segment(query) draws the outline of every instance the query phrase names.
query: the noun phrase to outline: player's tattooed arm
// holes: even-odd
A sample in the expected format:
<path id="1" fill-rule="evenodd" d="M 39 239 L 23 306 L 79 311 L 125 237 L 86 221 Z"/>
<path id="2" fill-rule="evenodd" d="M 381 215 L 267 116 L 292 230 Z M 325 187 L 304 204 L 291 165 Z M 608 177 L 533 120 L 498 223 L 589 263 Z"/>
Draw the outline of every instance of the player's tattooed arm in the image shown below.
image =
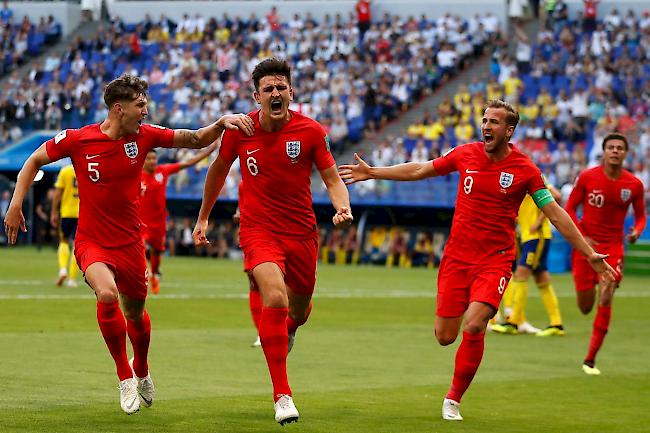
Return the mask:
<path id="1" fill-rule="evenodd" d="M 201 141 L 199 135 L 199 131 L 195 131 L 184 129 L 179 129 L 174 131 L 174 143 L 173 147 L 180 148 L 200 148 L 205 146 L 200 145 Z"/>
<path id="2" fill-rule="evenodd" d="M 226 129 L 235 130 L 240 130 L 250 137 L 254 132 L 254 125 L 253 121 L 250 117 L 243 114 L 235 114 L 233 115 L 224 115 L 215 122 L 198 130 L 194 131 L 183 129 L 175 130 L 174 137 L 174 143 L 173 147 L 198 148 L 203 148 L 209 145 L 219 138 Z"/>

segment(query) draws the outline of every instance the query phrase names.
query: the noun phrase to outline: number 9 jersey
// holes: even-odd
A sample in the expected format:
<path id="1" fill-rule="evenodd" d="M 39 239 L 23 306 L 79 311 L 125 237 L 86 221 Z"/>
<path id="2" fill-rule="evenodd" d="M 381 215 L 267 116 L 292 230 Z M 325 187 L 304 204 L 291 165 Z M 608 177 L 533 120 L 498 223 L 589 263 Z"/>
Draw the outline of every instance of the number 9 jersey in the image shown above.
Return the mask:
<path id="1" fill-rule="evenodd" d="M 156 147 L 172 147 L 174 131 L 154 125 L 141 125 L 138 133 L 114 140 L 102 132 L 99 124 L 92 124 L 79 129 L 64 130 L 45 143 L 48 157 L 53 161 L 66 157 L 71 157 L 77 179 L 80 203 L 79 208 L 79 221 L 76 237 L 78 241 L 90 241 L 108 248 L 113 248 L 128 245 L 141 240 L 139 208 L 140 182 L 142 168 L 148 151 Z"/>

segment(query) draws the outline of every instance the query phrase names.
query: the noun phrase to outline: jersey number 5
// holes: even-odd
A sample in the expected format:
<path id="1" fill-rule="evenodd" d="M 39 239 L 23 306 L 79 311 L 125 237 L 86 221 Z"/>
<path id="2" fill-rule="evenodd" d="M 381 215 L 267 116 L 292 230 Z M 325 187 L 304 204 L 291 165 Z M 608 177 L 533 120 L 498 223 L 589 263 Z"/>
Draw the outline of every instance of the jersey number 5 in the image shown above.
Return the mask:
<path id="1" fill-rule="evenodd" d="M 100 174 L 98 169 L 99 163 L 100 162 L 88 162 L 88 168 L 89 176 L 90 180 L 94 182 L 98 182 L 100 178 Z"/>

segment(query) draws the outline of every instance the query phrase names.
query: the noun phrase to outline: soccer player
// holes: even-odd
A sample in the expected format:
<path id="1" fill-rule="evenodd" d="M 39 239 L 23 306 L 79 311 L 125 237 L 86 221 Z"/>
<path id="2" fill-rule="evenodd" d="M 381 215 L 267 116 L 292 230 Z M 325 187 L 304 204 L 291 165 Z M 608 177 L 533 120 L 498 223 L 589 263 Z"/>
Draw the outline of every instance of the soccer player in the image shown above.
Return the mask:
<path id="1" fill-rule="evenodd" d="M 50 215 L 50 222 L 54 228 L 58 228 L 59 240 L 58 252 L 59 274 L 55 284 L 60 287 L 69 276 L 66 286 L 70 287 L 77 287 L 76 277 L 79 269 L 75 260 L 70 260 L 71 252 L 70 247 L 73 243 L 76 232 L 79 214 L 79 196 L 76 176 L 72 165 L 68 165 L 61 168 L 56 180 Z"/>
<path id="2" fill-rule="evenodd" d="M 116 364 L 122 410 L 128 414 L 138 411 L 141 403 L 150 407 L 154 398 L 154 388 L 148 368 L 147 359 L 151 328 L 151 323 L 145 307 L 147 292 L 145 249 L 140 230 L 139 201 L 141 172 L 148 151 L 155 146 L 201 148 L 213 142 L 227 129 L 242 128 L 248 135 L 253 133 L 253 123 L 244 115 L 224 116 L 212 124 L 196 131 L 174 130 L 142 123 L 147 115 L 147 83 L 136 77 L 124 75 L 108 83 L 105 89 L 104 100 L 109 111 L 105 121 L 76 129 L 64 130 L 40 146 L 26 161 L 18 176 L 16 187 L 4 223 L 9 243 L 14 245 L 19 230 L 26 232 L 25 220 L 22 211 L 23 200 L 39 168 L 44 165 L 67 156 L 71 158 L 77 177 L 80 200 L 79 222 L 75 244 L 75 256 L 87 282 L 94 291 L 97 299 L 97 320 L 105 342 Z M 126 341 L 127 334 L 133 347 L 134 357 L 130 362 L 127 358 Z"/>
<path id="3" fill-rule="evenodd" d="M 546 187 L 541 173 L 531 160 L 509 142 L 519 120 L 519 114 L 508 104 L 498 99 L 487 103 L 482 119 L 483 142 L 467 143 L 454 148 L 439 158 L 426 162 L 411 162 L 388 167 L 371 167 L 356 154 L 357 165 L 341 165 L 339 173 L 348 184 L 369 179 L 381 179 L 413 181 L 458 171 L 460 176 L 456 206 L 451 229 L 439 270 L 435 334 L 439 343 L 444 346 L 455 342 L 464 319 L 462 342 L 457 350 L 452 385 L 443 401 L 442 416 L 444 420 L 462 420 L 459 409 L 461 398 L 469 386 L 480 364 L 484 350 L 484 336 L 488 321 L 496 312 L 511 274 L 515 248 L 515 218 L 520 205 L 528 192 L 536 204 L 574 247 L 584 255 L 595 270 L 606 278 L 613 278 L 613 270 L 604 261 L 605 255 L 596 253 L 582 236 L 569 216 L 555 201 Z"/>
<path id="4" fill-rule="evenodd" d="M 348 226 L 352 220 L 348 191 L 340 178 L 328 144 L 328 138 L 323 128 L 315 121 L 288 108 L 293 98 L 290 65 L 284 60 L 269 58 L 258 64 L 253 70 L 252 79 L 255 88 L 254 97 L 260 108 L 248 115 L 255 121 L 255 133 L 251 138 L 237 132 L 226 132 L 223 137 L 219 155 L 211 165 L 206 178 L 202 205 L 193 235 L 196 245 L 207 245 L 206 233 L 208 218 L 234 160 L 240 158 L 243 183 L 240 201 L 240 243 L 244 254 L 245 270 L 251 273 L 259 288 L 262 300 L 259 334 L 273 385 L 275 420 L 281 424 L 297 421 L 299 416 L 293 400 L 287 377 L 286 365 L 287 355 L 293 344 L 297 328 L 306 322 L 311 310 L 311 300 L 315 284 L 318 249 L 318 231 L 312 205 L 310 182 L 312 165 L 316 165 L 325 184 L 336 212 L 332 219 L 336 227 Z"/>
<path id="5" fill-rule="evenodd" d="M 150 265 L 149 281 L 152 293 L 158 294 L 160 287 L 160 270 L 161 256 L 165 249 L 167 220 L 166 197 L 166 189 L 169 176 L 194 165 L 201 161 L 213 152 L 217 146 L 215 142 L 188 160 L 176 163 L 157 165 L 157 154 L 153 149 L 148 152 L 143 167 L 141 182 L 140 215 L 144 228 L 144 240 L 147 247 L 147 254 Z"/>
<path id="6" fill-rule="evenodd" d="M 599 285 L 597 313 L 594 320 L 590 345 L 582 367 L 585 373 L 591 375 L 599 375 L 600 371 L 595 365 L 596 356 L 602 344 L 610 324 L 613 296 L 623 277 L 624 239 L 624 220 L 630 204 L 634 208 L 635 223 L 626 237 L 629 243 L 634 243 L 642 233 L 646 224 L 646 215 L 644 199 L 644 189 L 641 181 L 623 167 L 629 148 L 626 136 L 613 132 L 605 137 L 602 144 L 603 153 L 601 165 L 583 171 L 578 178 L 566 204 L 566 210 L 578 224 L 581 231 L 589 243 L 600 251 L 609 254 L 607 260 L 616 270 L 614 281 L 603 284 L 592 271 L 582 257 L 574 252 L 572 259 L 572 268 L 578 306 L 582 314 L 587 314 L 592 310 L 596 297 L 595 285 Z M 582 206 L 582 219 L 578 220 L 576 213 L 578 206 Z"/>
<path id="7" fill-rule="evenodd" d="M 543 212 L 539 210 L 531 196 L 527 194 L 524 199 L 518 211 L 517 221 L 520 229 L 521 245 L 520 255 L 508 289 L 514 291 L 513 295 L 514 301 L 512 310 L 505 324 L 496 324 L 491 326 L 492 331 L 505 334 L 515 334 L 525 331 L 521 325 L 527 325 L 535 330 L 535 335 L 542 337 L 558 335 L 563 337 L 564 331 L 557 297 L 551 282 L 548 270 L 548 254 L 550 241 L 552 237 L 550 222 Z M 549 326 L 541 330 L 535 329 L 525 321 L 525 312 L 528 295 L 528 280 L 532 273 L 549 318 Z M 561 195 L 553 186 L 546 184 L 554 199 L 559 201 Z"/>

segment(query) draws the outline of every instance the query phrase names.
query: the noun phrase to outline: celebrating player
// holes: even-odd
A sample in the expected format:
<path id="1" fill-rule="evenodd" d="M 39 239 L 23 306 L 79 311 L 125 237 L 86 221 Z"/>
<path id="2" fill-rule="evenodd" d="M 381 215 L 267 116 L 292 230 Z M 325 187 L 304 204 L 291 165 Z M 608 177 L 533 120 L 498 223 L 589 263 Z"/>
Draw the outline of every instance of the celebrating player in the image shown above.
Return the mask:
<path id="1" fill-rule="evenodd" d="M 207 245 L 206 232 L 209 215 L 234 160 L 238 157 L 241 161 L 243 185 L 240 200 L 240 243 L 244 254 L 245 270 L 251 273 L 259 288 L 262 300 L 259 334 L 273 384 L 275 416 L 276 421 L 282 424 L 298 420 L 299 414 L 293 402 L 286 371 L 287 354 L 291 349 L 297 328 L 308 320 L 315 282 L 318 245 L 318 232 L 312 206 L 310 176 L 313 163 L 317 167 L 326 186 L 336 213 L 332 220 L 336 227 L 349 225 L 352 220 L 348 192 L 338 174 L 334 160 L 330 152 L 326 133 L 317 122 L 288 108 L 293 96 L 290 67 L 285 60 L 270 58 L 258 64 L 251 75 L 255 88 L 254 96 L 261 109 L 249 114 L 255 123 L 255 133 L 251 138 L 237 132 L 225 132 L 219 154 L 208 170 L 201 209 L 193 235 L 196 245 Z"/>
<path id="2" fill-rule="evenodd" d="M 505 324 L 495 324 L 490 327 L 495 332 L 506 334 L 515 334 L 528 331 L 521 325 L 528 326 L 529 332 L 541 337 L 545 337 L 557 335 L 561 337 L 564 333 L 558 300 L 550 278 L 550 274 L 548 270 L 548 254 L 550 242 L 552 236 L 550 222 L 543 212 L 539 210 L 531 196 L 527 194 L 518 210 L 517 221 L 520 229 L 521 249 L 517 264 L 507 290 L 513 290 L 514 304 Z M 541 330 L 532 327 L 525 319 L 525 312 L 528 295 L 528 280 L 532 273 L 549 318 L 549 326 Z M 555 200 L 559 200 L 561 194 L 551 185 L 546 185 Z"/>
<path id="3" fill-rule="evenodd" d="M 496 312 L 512 271 L 515 247 L 514 225 L 517 211 L 526 193 L 530 194 L 537 205 L 572 245 L 584 255 L 597 272 L 607 278 L 613 278 L 613 270 L 604 261 L 605 255 L 599 254 L 586 242 L 567 213 L 556 203 L 546 187 L 540 170 L 521 152 L 509 143 L 519 120 L 519 115 L 510 105 L 502 101 L 492 100 L 486 106 L 482 120 L 482 133 L 484 141 L 460 145 L 434 161 L 405 163 L 389 167 L 371 167 L 356 154 L 357 164 L 340 166 L 340 175 L 348 184 L 369 179 L 381 179 L 413 181 L 458 171 L 460 176 L 455 212 L 450 233 L 439 270 L 435 334 L 439 343 L 444 346 L 455 342 L 464 319 L 463 338 L 456 354 L 455 368 L 451 387 L 443 401 L 442 416 L 444 420 L 462 420 L 459 409 L 461 398 L 469 386 L 480 364 L 484 350 L 484 336 L 488 321 Z"/>
<path id="4" fill-rule="evenodd" d="M 609 327 L 614 291 L 618 287 L 623 276 L 624 238 L 624 222 L 628 207 L 632 204 L 635 216 L 635 224 L 626 238 L 630 243 L 634 243 L 642 233 L 646 224 L 646 219 L 643 183 L 623 167 L 629 147 L 625 136 L 615 133 L 605 136 L 602 145 L 603 153 L 601 165 L 584 171 L 578 178 L 566 204 L 566 210 L 578 224 L 581 231 L 589 243 L 600 251 L 609 254 L 607 260 L 615 269 L 615 280 L 604 284 L 600 282 L 598 305 L 588 352 L 583 362 L 583 372 L 592 375 L 599 375 L 600 371 L 595 365 L 595 358 L 602 344 Z M 582 257 L 574 252 L 572 259 L 572 268 L 579 310 L 586 315 L 592 310 L 596 296 L 595 286 L 599 284 L 598 278 Z M 581 204 L 583 211 L 582 219 L 578 221 L 576 210 Z"/>
<path id="5" fill-rule="evenodd" d="M 59 244 L 57 253 L 59 266 L 59 274 L 56 283 L 57 286 L 61 286 L 68 276 L 69 278 L 66 285 L 70 287 L 77 287 L 76 277 L 79 269 L 75 260 L 70 260 L 71 252 L 70 247 L 73 243 L 77 228 L 79 213 L 79 196 L 76 176 L 72 165 L 68 165 L 61 168 L 54 186 L 55 190 L 52 202 L 50 221 L 53 227 L 58 228 L 59 240 Z"/>
<path id="6" fill-rule="evenodd" d="M 161 256 L 165 249 L 167 217 L 166 200 L 166 189 L 169 176 L 194 165 L 201 161 L 216 149 L 217 143 L 215 142 L 188 160 L 177 163 L 157 165 L 157 155 L 154 149 L 148 152 L 144 163 L 141 181 L 140 215 L 144 228 L 144 238 L 150 265 L 149 281 L 152 293 L 158 294 L 160 286 L 160 268 Z"/>
<path id="7" fill-rule="evenodd" d="M 64 130 L 43 144 L 28 158 L 19 174 L 15 190 L 4 223 L 10 245 L 14 244 L 19 230 L 26 232 L 25 220 L 22 211 L 23 200 L 39 168 L 44 165 L 67 156 L 71 157 L 77 176 L 80 200 L 79 224 L 75 244 L 75 256 L 87 282 L 94 291 L 97 299 L 97 318 L 100 330 L 117 367 L 122 410 L 128 414 L 138 411 L 141 403 L 150 407 L 154 398 L 154 387 L 148 369 L 147 357 L 151 330 L 151 323 L 145 307 L 147 292 L 145 251 L 141 233 L 139 211 L 140 177 L 147 153 L 155 146 L 201 148 L 213 142 L 227 129 L 241 129 L 249 135 L 253 133 L 252 121 L 245 115 L 224 116 L 212 124 L 196 131 L 167 129 L 159 126 L 142 124 L 147 115 L 147 83 L 136 77 L 124 75 L 108 83 L 105 89 L 104 100 L 109 110 L 107 117 L 103 122 L 78 129 Z M 126 342 L 127 333 L 133 347 L 134 357 L 131 362 L 127 359 Z M 122 312 L 118 299 L 118 293 L 122 303 Z"/>

